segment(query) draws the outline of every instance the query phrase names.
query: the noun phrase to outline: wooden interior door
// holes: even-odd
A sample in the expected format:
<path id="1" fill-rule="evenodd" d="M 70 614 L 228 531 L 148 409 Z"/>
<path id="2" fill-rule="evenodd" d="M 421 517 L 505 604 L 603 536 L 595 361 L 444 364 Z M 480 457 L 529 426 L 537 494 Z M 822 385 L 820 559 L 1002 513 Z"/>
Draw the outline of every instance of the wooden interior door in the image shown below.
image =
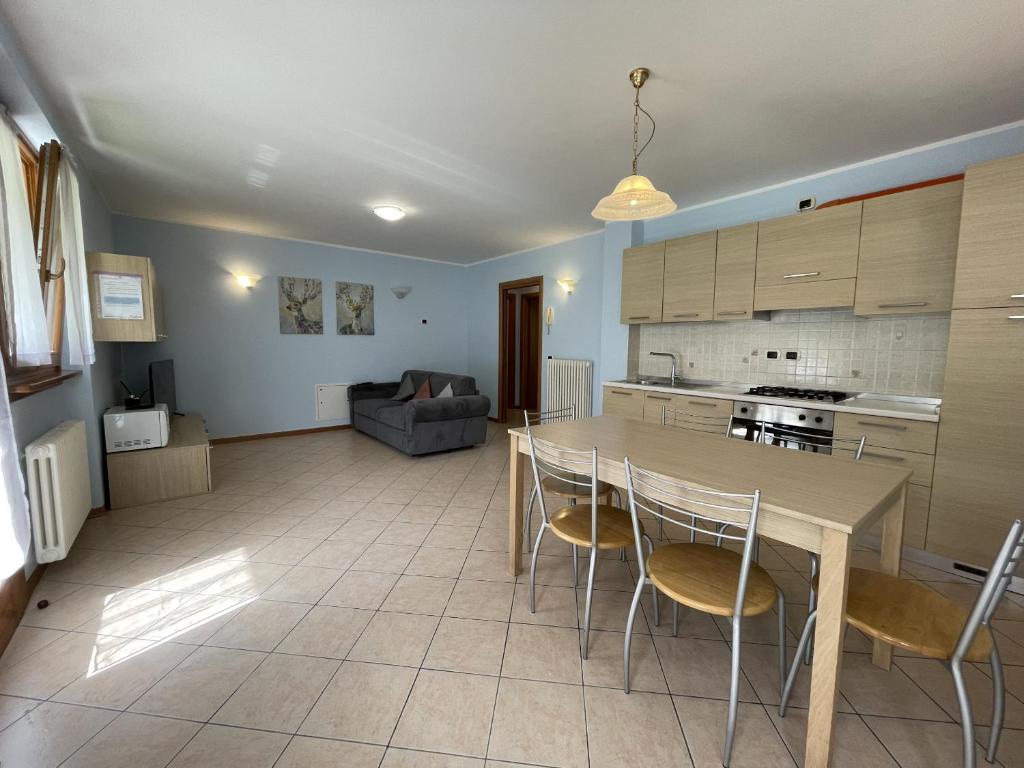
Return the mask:
<path id="1" fill-rule="evenodd" d="M 541 311 L 540 295 L 536 293 L 520 295 L 519 338 L 520 343 L 519 360 L 519 407 L 528 411 L 535 411 L 540 409 L 541 332 Z"/>
<path id="2" fill-rule="evenodd" d="M 517 327 L 521 324 L 522 303 L 517 304 L 525 296 L 535 297 L 536 309 L 531 313 L 536 319 L 536 353 L 528 358 L 536 361 L 536 372 L 531 380 L 535 380 L 538 394 L 536 401 L 539 406 L 539 380 L 541 345 L 540 337 L 541 309 L 543 305 L 543 276 L 536 276 L 499 283 L 498 394 L 497 419 L 501 422 L 509 422 L 510 410 L 515 406 L 517 385 L 522 383 L 516 362 L 521 351 L 521 343 L 517 337 Z M 536 287 L 536 292 L 524 293 L 522 289 Z"/>

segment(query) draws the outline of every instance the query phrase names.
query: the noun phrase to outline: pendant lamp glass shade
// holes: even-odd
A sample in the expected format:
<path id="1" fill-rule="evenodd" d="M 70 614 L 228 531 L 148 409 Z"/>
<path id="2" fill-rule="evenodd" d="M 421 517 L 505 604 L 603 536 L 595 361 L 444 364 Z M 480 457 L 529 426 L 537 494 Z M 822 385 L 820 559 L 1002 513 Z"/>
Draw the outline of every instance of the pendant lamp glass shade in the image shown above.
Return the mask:
<path id="1" fill-rule="evenodd" d="M 601 199 L 592 212 L 592 217 L 606 221 L 641 220 L 665 215 L 676 210 L 677 206 L 668 194 L 657 190 L 646 176 L 638 175 L 630 175 L 621 180 L 616 186 L 611 194 Z"/>

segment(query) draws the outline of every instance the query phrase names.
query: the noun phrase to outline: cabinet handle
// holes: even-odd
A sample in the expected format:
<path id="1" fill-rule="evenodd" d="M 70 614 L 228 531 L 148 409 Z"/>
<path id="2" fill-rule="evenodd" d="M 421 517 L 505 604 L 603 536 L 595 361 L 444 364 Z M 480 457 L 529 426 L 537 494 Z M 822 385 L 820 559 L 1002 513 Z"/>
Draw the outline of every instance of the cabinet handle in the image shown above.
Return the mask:
<path id="1" fill-rule="evenodd" d="M 876 453 L 872 452 L 865 452 L 861 455 L 864 457 L 869 457 L 886 460 L 897 462 L 906 462 L 904 457 L 881 454 Z"/>
<path id="2" fill-rule="evenodd" d="M 812 272 L 808 272 L 787 274 L 783 276 L 784 279 L 788 279 L 805 277 L 816 276 L 820 275 L 820 272 L 816 271 Z"/>
<path id="3" fill-rule="evenodd" d="M 612 390 L 610 391 L 614 394 L 629 396 L 632 396 L 633 392 L 628 392 L 616 390 Z"/>
<path id="4" fill-rule="evenodd" d="M 1024 320 L 1024 315 L 1012 315 L 1007 317 L 1009 318 L 1007 319 L 1016 320 Z"/>
<path id="5" fill-rule="evenodd" d="M 667 396 L 659 396 L 647 394 L 647 399 L 656 400 L 670 401 L 672 399 Z"/>
<path id="6" fill-rule="evenodd" d="M 708 407 L 717 407 L 717 403 L 700 401 L 695 401 L 689 400 L 688 404 L 701 406 Z"/>
<path id="7" fill-rule="evenodd" d="M 909 428 L 904 425 L 893 424 L 862 421 L 857 421 L 858 425 L 882 428 L 887 429 L 891 429 L 899 431 L 905 431 Z"/>
<path id="8" fill-rule="evenodd" d="M 626 319 L 633 320 L 651 319 L 650 318 L 650 316 L 630 316 Z"/>
<path id="9" fill-rule="evenodd" d="M 676 313 L 671 316 L 675 318 L 680 318 L 699 317 L 701 313 L 696 312 L 694 313 Z"/>
<path id="10" fill-rule="evenodd" d="M 739 310 L 735 311 L 720 311 L 715 314 L 722 316 L 736 316 L 745 315 L 749 312 L 745 310 Z"/>
<path id="11" fill-rule="evenodd" d="M 927 306 L 928 302 L 923 301 L 919 302 L 886 303 L 878 304 L 878 308 L 898 308 L 921 307 Z"/>
<path id="12" fill-rule="evenodd" d="M 1013 294 L 1009 297 L 1012 299 L 1024 299 L 1024 293 L 1020 293 L 1016 294 Z"/>

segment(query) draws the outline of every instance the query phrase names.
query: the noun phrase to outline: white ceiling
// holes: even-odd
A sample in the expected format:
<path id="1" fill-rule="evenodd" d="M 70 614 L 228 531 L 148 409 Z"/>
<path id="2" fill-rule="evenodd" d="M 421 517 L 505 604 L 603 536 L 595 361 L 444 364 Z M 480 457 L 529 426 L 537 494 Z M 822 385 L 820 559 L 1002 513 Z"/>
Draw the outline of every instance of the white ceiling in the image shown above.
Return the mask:
<path id="1" fill-rule="evenodd" d="M 1024 3 L 1019 0 L 842 0 L 678 0 L 625 3 L 615 0 L 444 0 L 290 0 L 0 0 L 0 8 L 72 147 L 115 212 L 466 263 L 560 240 L 599 228 L 589 210 L 629 170 L 632 114 L 628 69 L 642 64 L 654 71 L 642 101 L 658 121 L 657 137 L 643 157 L 640 169 L 684 206 L 1024 118 Z M 396 225 L 369 216 L 370 204 L 400 203 L 410 214 Z M 252 170 L 268 174 L 263 188 L 248 183 Z"/>

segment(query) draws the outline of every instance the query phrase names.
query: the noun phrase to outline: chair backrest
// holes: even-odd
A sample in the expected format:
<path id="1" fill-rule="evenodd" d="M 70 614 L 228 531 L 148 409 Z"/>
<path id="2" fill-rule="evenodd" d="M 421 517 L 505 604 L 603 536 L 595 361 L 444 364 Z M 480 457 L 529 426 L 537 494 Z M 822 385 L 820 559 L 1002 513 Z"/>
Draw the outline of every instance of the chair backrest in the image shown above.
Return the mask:
<path id="1" fill-rule="evenodd" d="M 734 615 L 741 618 L 750 566 L 753 560 L 761 490 L 745 493 L 729 493 L 685 485 L 635 466 L 627 456 L 624 460 L 627 485 L 628 502 L 635 536 L 638 562 L 645 562 L 641 541 L 639 517 L 641 513 L 689 530 L 692 540 L 697 534 L 711 536 L 719 543 L 724 539 L 743 542 L 742 559 Z M 726 531 L 731 529 L 739 529 L 734 533 Z"/>
<path id="2" fill-rule="evenodd" d="M 544 477 L 550 477 L 580 491 L 577 498 L 590 498 L 592 517 L 592 541 L 596 541 L 597 529 L 597 484 L 595 480 L 597 473 L 597 449 L 585 450 L 570 449 L 536 437 L 532 432 L 528 431 L 528 439 L 537 500 L 544 521 L 549 523 L 542 483 Z"/>
<path id="3" fill-rule="evenodd" d="M 784 448 L 794 445 L 800 450 L 833 454 L 839 451 L 850 453 L 855 460 L 860 460 L 863 455 L 866 437 L 862 436 L 858 438 L 844 438 L 818 434 L 796 428 L 790 428 L 764 423 L 761 427 L 761 442 L 774 445 L 780 442 Z"/>
<path id="4" fill-rule="evenodd" d="M 662 425 L 706 433 L 731 435 L 733 420 L 733 415 L 723 416 L 699 415 L 671 409 L 666 406 L 662 406 L 661 421 Z"/>
<path id="5" fill-rule="evenodd" d="M 536 411 L 524 411 L 524 415 L 527 427 L 553 422 L 568 421 L 575 420 L 575 405 L 569 405 L 562 408 Z"/>
<path id="6" fill-rule="evenodd" d="M 981 626 L 988 626 L 1024 555 L 1024 523 L 1019 519 L 1014 521 L 991 567 L 976 601 L 969 614 L 954 651 L 953 658 L 962 660 L 968 653 Z"/>

